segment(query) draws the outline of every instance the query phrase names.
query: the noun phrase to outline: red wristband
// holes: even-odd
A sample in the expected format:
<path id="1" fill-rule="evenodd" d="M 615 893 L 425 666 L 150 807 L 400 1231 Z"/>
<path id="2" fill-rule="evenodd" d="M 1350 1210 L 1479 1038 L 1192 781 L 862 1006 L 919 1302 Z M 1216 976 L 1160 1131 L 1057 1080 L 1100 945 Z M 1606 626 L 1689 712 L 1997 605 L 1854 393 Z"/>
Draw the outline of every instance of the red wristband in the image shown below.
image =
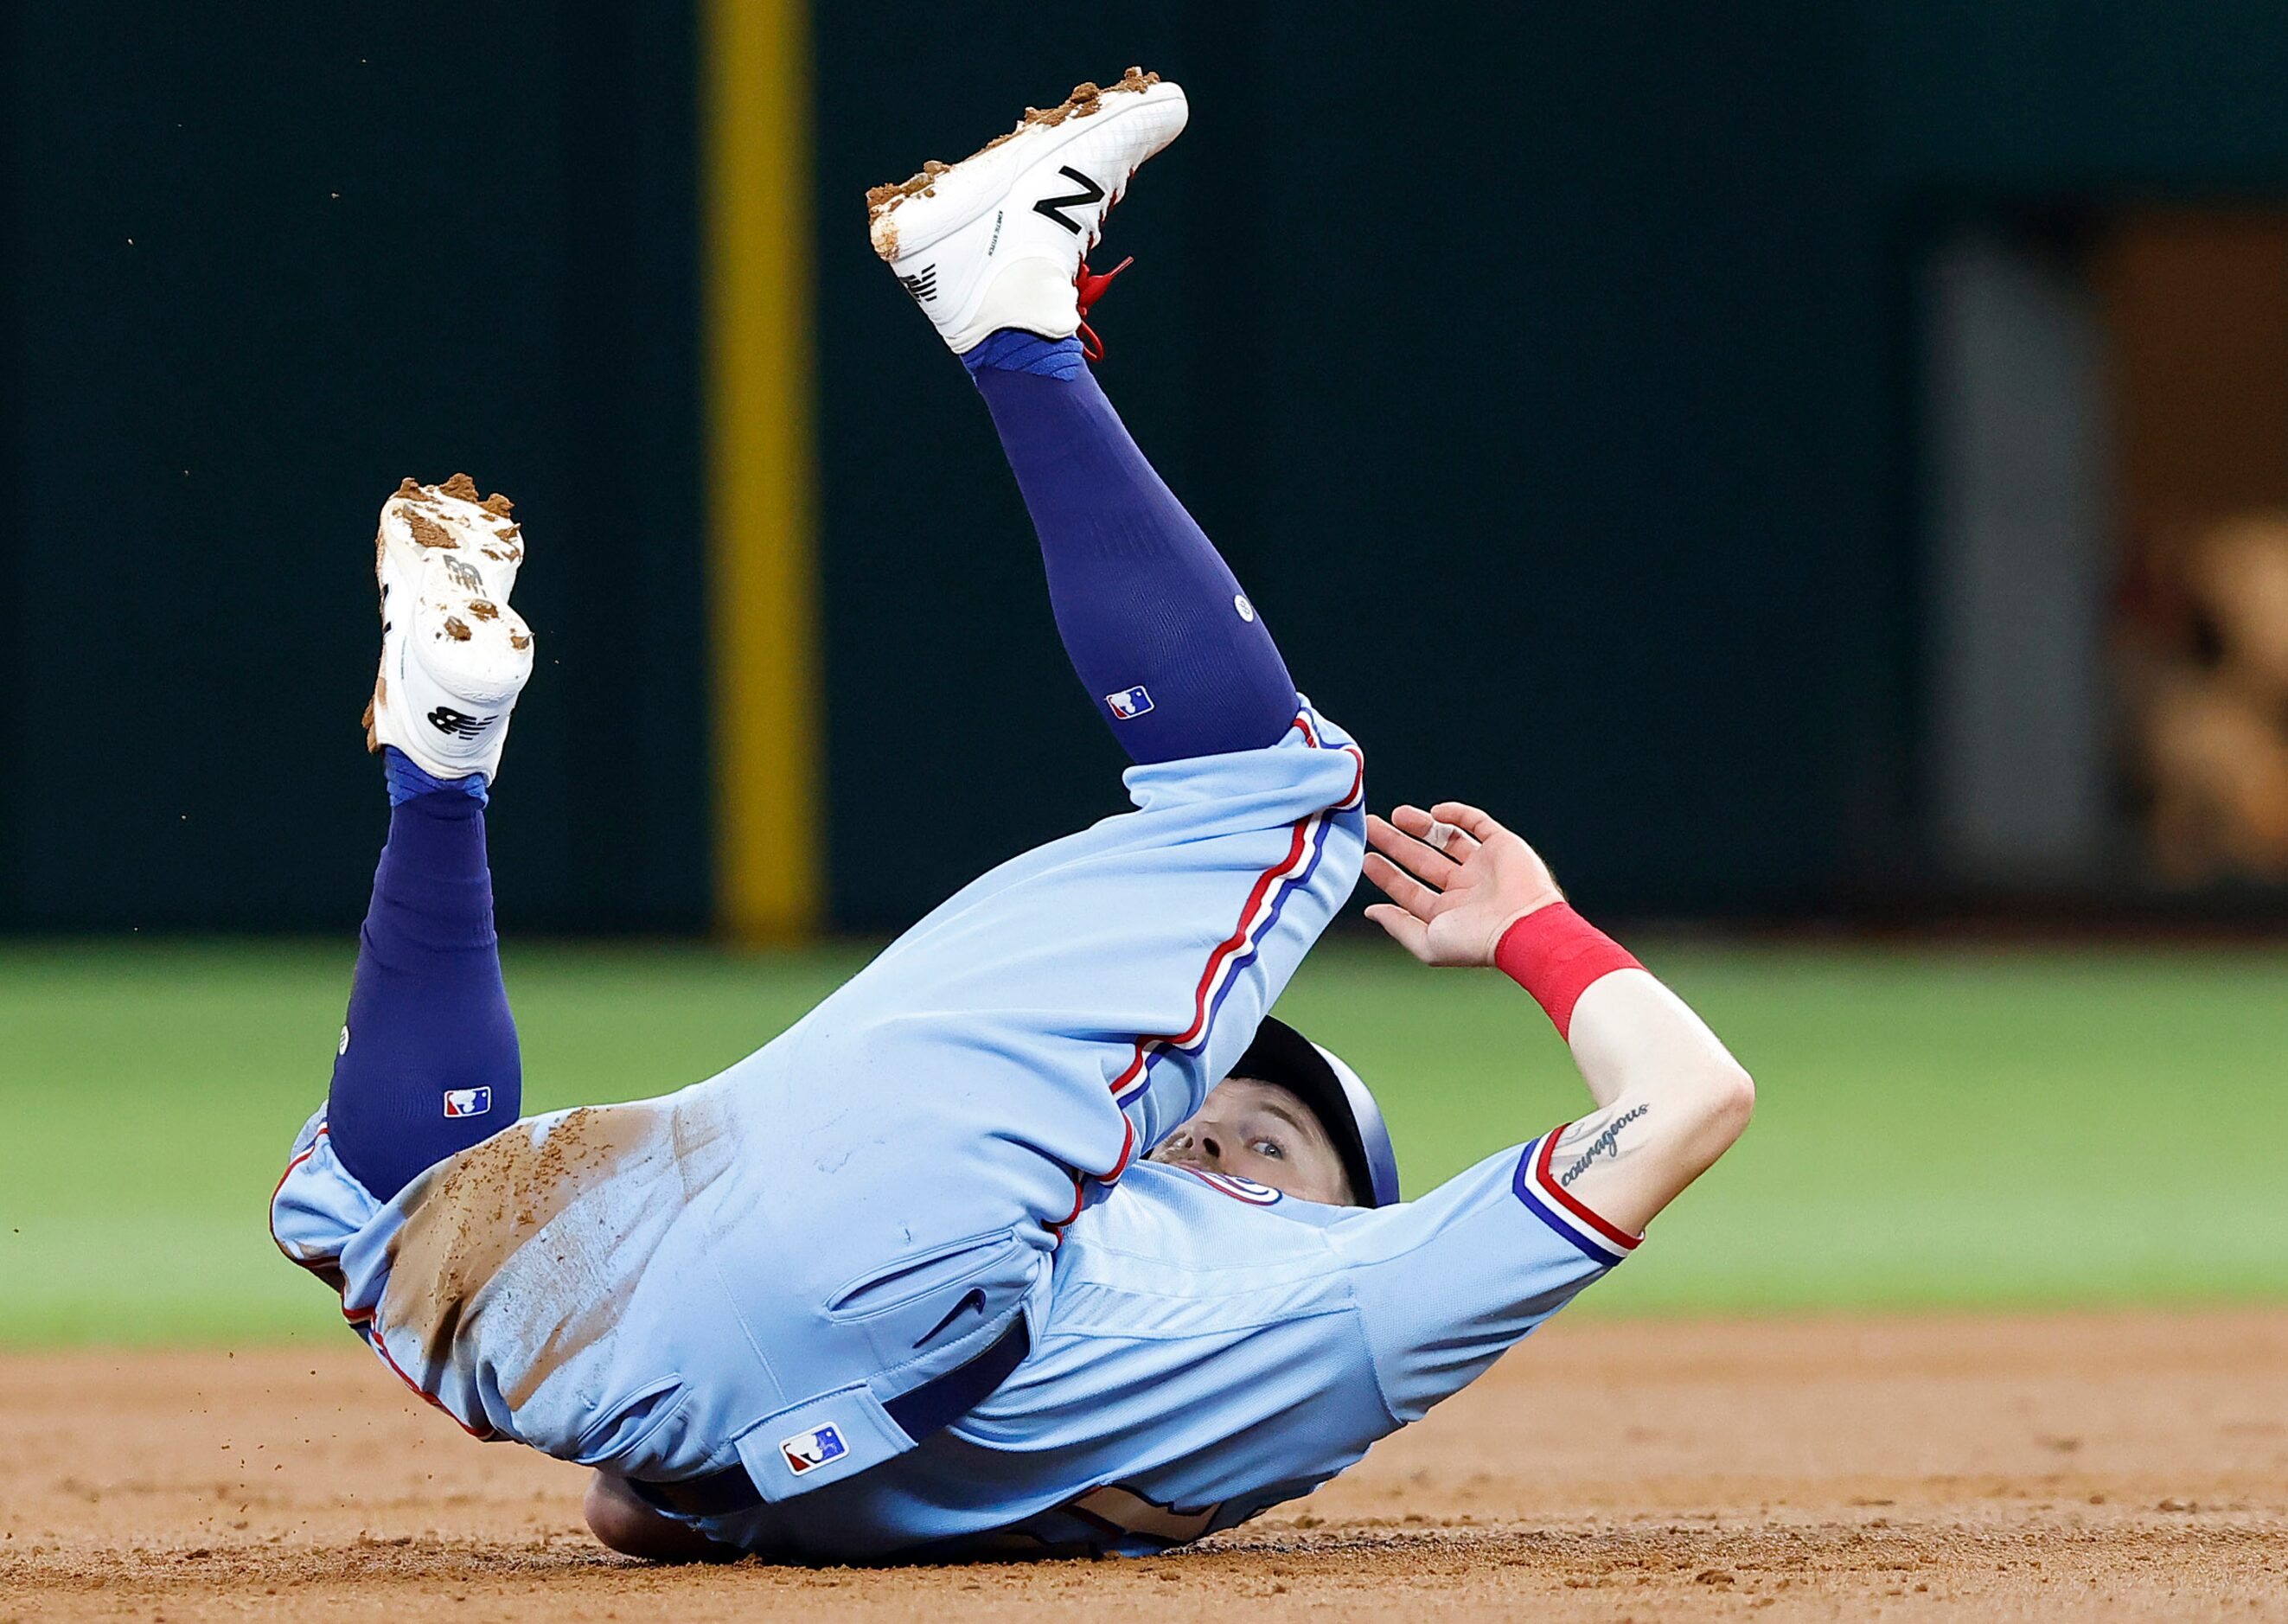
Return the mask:
<path id="1" fill-rule="evenodd" d="M 1581 918 L 1569 904 L 1561 902 L 1531 912 L 1510 925 L 1497 945 L 1493 963 L 1538 1001 L 1561 1034 L 1569 1038 L 1573 1011 L 1581 995 L 1594 983 L 1616 970 L 1643 967 L 1624 947 Z"/>

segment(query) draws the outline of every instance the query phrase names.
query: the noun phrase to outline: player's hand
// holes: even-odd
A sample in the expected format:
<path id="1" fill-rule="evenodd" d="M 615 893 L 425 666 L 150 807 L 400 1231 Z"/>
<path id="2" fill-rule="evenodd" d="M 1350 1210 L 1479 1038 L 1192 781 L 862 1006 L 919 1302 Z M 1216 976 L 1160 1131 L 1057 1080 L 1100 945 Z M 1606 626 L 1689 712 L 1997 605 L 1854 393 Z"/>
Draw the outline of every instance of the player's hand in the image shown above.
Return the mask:
<path id="1" fill-rule="evenodd" d="M 1476 807 L 1445 801 L 1426 811 L 1410 806 L 1397 807 L 1389 820 L 1370 814 L 1363 874 L 1392 900 L 1368 907 L 1368 916 L 1423 963 L 1439 967 L 1476 967 L 1492 964 L 1496 945 L 1515 920 L 1563 898 L 1545 861 L 1522 840 Z"/>

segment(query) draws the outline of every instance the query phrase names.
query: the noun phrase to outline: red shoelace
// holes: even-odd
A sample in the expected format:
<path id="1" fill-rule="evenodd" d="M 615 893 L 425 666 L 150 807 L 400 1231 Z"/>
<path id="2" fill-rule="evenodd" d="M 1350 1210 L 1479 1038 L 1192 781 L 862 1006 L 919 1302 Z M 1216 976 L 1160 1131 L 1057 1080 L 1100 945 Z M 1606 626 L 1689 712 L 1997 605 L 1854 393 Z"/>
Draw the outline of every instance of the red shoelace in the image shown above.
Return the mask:
<path id="1" fill-rule="evenodd" d="M 1077 328 L 1086 359 L 1092 362 L 1101 362 L 1105 353 L 1101 340 L 1085 319 L 1088 313 L 1117 277 L 1133 263 L 1132 254 L 1104 274 L 1092 273 L 1084 260 L 1080 265 L 1075 281 L 1077 307 L 1081 319 Z"/>

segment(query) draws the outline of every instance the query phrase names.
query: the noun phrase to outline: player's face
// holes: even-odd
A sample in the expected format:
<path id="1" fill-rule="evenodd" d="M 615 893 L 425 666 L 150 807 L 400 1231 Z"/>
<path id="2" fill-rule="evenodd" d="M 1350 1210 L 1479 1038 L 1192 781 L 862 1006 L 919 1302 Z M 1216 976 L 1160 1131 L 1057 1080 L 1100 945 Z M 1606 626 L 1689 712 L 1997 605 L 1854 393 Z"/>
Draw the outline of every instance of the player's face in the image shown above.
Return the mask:
<path id="1" fill-rule="evenodd" d="M 1252 1079 L 1234 1076 L 1213 1089 L 1201 1109 L 1153 1152 L 1151 1159 L 1231 1174 L 1275 1188 L 1298 1198 L 1332 1205 L 1353 1204 L 1348 1184 L 1337 1151 L 1313 1114 L 1284 1088 Z"/>

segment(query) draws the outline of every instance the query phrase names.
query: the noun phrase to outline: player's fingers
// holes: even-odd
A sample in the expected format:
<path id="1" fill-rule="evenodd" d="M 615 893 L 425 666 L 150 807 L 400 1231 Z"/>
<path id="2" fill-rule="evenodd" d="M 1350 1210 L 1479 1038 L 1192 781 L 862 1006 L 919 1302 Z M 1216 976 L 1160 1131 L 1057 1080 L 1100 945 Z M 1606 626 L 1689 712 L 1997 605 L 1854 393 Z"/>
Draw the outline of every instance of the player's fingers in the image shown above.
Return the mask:
<path id="1" fill-rule="evenodd" d="M 1453 824 L 1440 821 L 1428 812 L 1410 805 L 1394 808 L 1393 820 L 1400 829 L 1448 856 L 1458 864 L 1466 863 L 1478 848 L 1480 841 Z"/>
<path id="2" fill-rule="evenodd" d="M 1366 917 L 1376 923 L 1415 957 L 1426 963 L 1431 962 L 1426 926 L 1403 909 L 1389 904 L 1376 904 L 1365 909 Z"/>
<path id="3" fill-rule="evenodd" d="M 1507 832 L 1505 827 L 1484 810 L 1465 803 L 1448 801 L 1438 803 L 1431 808 L 1433 816 L 1440 821 L 1454 825 L 1479 841 L 1487 840 Z"/>
<path id="4" fill-rule="evenodd" d="M 1426 920 L 1434 916 L 1440 895 L 1407 874 L 1395 864 L 1378 853 L 1370 852 L 1364 858 L 1362 874 L 1394 903 L 1419 920 Z"/>
<path id="5" fill-rule="evenodd" d="M 1446 856 L 1376 815 L 1368 815 L 1367 837 L 1370 846 L 1423 880 L 1442 889 L 1450 884 L 1457 864 Z"/>
<path id="6" fill-rule="evenodd" d="M 1403 831 L 1418 838 L 1434 825 L 1436 821 L 1425 810 L 1410 803 L 1401 803 L 1393 808 L 1391 821 Z"/>

